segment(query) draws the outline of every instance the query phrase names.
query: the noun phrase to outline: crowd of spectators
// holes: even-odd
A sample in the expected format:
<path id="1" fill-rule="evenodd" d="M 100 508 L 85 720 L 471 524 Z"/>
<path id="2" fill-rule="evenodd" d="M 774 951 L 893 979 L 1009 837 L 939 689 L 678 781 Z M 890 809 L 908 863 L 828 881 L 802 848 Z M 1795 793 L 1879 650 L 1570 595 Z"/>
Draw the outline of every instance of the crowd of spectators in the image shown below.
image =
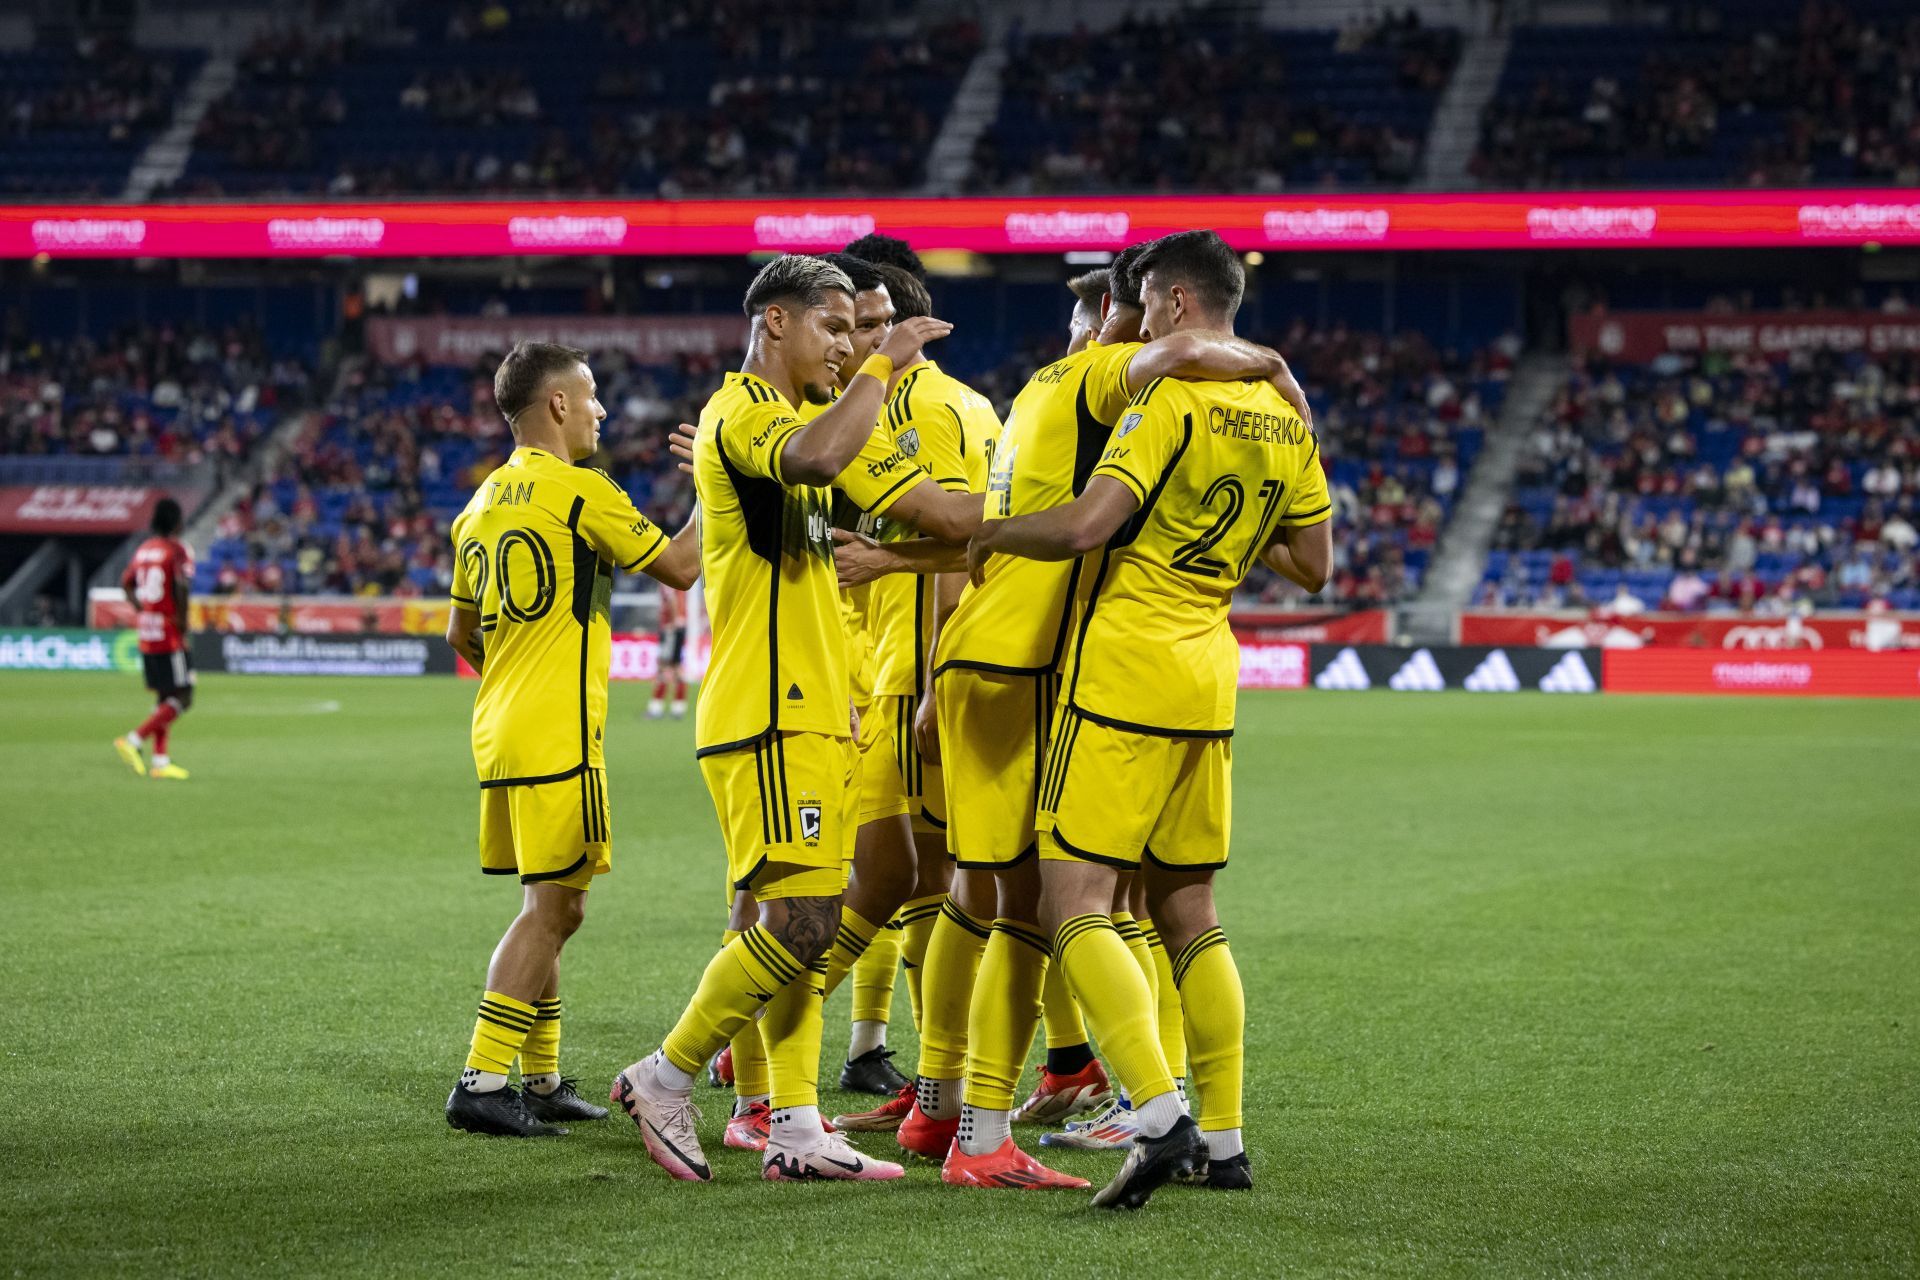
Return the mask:
<path id="1" fill-rule="evenodd" d="M 216 329 L 164 325 L 129 329 L 106 339 L 43 340 L 22 335 L 0 342 L 0 454 L 11 456 L 121 456 L 189 463 L 211 460 L 224 467 L 243 458 L 286 409 L 307 395 L 310 373 L 299 361 L 271 356 L 258 332 L 239 326 Z"/>
<path id="2" fill-rule="evenodd" d="M 1425 27 L 1410 9 L 1405 14 L 1354 26 L 1345 33 L 1272 31 L 1193 13 L 1128 18 L 1108 31 L 1029 36 L 1015 29 L 1002 79 L 1000 115 L 977 143 L 971 181 L 977 190 L 1035 192 L 1146 189 L 1245 191 L 1327 182 L 1375 186 L 1403 185 L 1413 174 L 1433 105 L 1459 54 L 1458 32 Z"/>
<path id="3" fill-rule="evenodd" d="M 946 106 L 979 45 L 978 28 L 968 20 L 941 20 L 878 31 L 852 26 L 843 10 L 816 0 L 725 0 L 699 8 L 668 0 L 626 6 L 609 0 L 525 0 L 517 4 L 418 8 L 406 29 L 372 38 L 314 40 L 296 31 L 262 36 L 240 61 L 240 80 L 201 122 L 194 161 L 173 193 L 187 195 L 272 192 L 364 197 L 432 192 L 680 195 L 907 189 L 917 184 Z"/>
<path id="4" fill-rule="evenodd" d="M 450 524 L 474 490 L 513 450 L 511 435 L 492 398 L 492 363 L 470 370 L 361 368 L 315 418 L 276 467 L 226 513 L 199 571 L 198 590 L 219 595 L 303 594 L 414 597 L 443 596 L 451 584 Z M 609 411 L 596 464 L 614 474 L 644 512 L 675 530 L 692 509 L 691 485 L 665 447 L 671 426 L 699 408 L 684 389 L 717 378 L 719 363 L 695 360 L 671 369 L 641 367 L 605 356 L 595 360 L 600 396 Z"/>
<path id="5" fill-rule="evenodd" d="M 49 193 L 117 195 L 127 180 L 129 166 L 139 147 L 171 117 L 179 92 L 198 57 L 137 48 L 120 38 L 82 32 L 69 44 L 46 44 L 22 50 L 0 50 L 0 195 L 43 196 Z"/>
<path id="6" fill-rule="evenodd" d="M 1577 371 L 1533 433 L 1514 501 L 1502 519 L 1479 602 L 1490 605 L 1601 606 L 1788 613 L 1809 605 L 1860 607 L 1877 600 L 1902 608 L 1920 603 L 1920 356 L 1802 353 L 1779 363 L 1756 357 L 1662 358 L 1643 368 L 1593 361 Z"/>
<path id="7" fill-rule="evenodd" d="M 1920 173 L 1920 15 L 1878 9 L 1863 16 L 1836 0 L 1810 0 L 1795 23 L 1758 21 L 1707 33 L 1630 27 L 1600 34 L 1615 56 L 1596 62 L 1586 40 L 1541 28 L 1526 35 L 1539 49 L 1522 65 L 1540 74 L 1503 92 L 1487 107 L 1473 173 L 1489 185 L 1533 187 L 1597 181 L 1689 179 L 1700 182 L 1787 186 L 1843 181 L 1915 185 Z"/>

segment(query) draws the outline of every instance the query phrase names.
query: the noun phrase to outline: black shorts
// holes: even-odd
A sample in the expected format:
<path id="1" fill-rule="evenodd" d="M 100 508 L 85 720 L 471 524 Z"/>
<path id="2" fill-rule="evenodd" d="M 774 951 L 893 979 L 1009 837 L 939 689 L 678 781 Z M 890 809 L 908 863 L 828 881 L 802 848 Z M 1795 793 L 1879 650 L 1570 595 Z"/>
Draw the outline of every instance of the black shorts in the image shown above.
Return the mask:
<path id="1" fill-rule="evenodd" d="M 683 660 L 686 635 L 686 626 L 665 627 L 661 632 L 658 663 L 663 667 L 679 666 Z"/>
<path id="2" fill-rule="evenodd" d="M 191 689 L 194 683 L 194 676 L 188 651 L 184 648 L 170 652 L 142 654 L 146 687 L 164 697 L 183 690 Z"/>

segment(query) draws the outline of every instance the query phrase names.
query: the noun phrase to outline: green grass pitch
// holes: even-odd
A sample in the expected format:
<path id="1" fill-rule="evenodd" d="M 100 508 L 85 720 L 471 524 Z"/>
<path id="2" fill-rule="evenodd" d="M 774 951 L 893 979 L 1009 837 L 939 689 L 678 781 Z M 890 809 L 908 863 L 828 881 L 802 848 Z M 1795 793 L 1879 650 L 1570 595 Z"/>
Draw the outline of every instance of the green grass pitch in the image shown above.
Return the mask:
<path id="1" fill-rule="evenodd" d="M 439 1110 L 461 1062 L 488 951 L 515 907 L 515 886 L 477 875 L 466 719 L 474 686 L 462 682 L 208 678 L 175 740 L 189 784 L 136 780 L 107 745 L 140 715 L 145 695 L 124 676 L 0 676 L 0 948 L 9 1103 L 0 1130 L 0 1272 L 16 1275 L 510 1274 L 1037 1275 L 1912 1275 L 1920 1258 L 1920 705 L 1899 702 L 1303 693 L 1246 696 L 1237 740 L 1237 835 L 1222 910 L 1249 992 L 1248 1136 L 1259 1189 L 1239 1198 L 1170 1187 L 1134 1217 L 1098 1214 L 1081 1194 L 951 1192 L 923 1165 L 901 1186 L 766 1186 L 753 1159 L 719 1148 L 722 1095 L 701 1087 L 713 1185 L 671 1184 L 620 1118 L 555 1142 L 514 1144 L 450 1132 Z M 608 752 L 617 857 L 567 958 L 565 1063 L 590 1095 L 660 1039 L 722 928 L 721 864 L 686 725 L 642 721 L 644 689 L 617 686 Z M 845 1043 L 845 997 L 828 1006 L 829 1070 Z M 1116 1160 L 1082 1153 L 1059 1164 L 1098 1180 Z M 894 1045 L 913 1057 L 902 983 Z"/>

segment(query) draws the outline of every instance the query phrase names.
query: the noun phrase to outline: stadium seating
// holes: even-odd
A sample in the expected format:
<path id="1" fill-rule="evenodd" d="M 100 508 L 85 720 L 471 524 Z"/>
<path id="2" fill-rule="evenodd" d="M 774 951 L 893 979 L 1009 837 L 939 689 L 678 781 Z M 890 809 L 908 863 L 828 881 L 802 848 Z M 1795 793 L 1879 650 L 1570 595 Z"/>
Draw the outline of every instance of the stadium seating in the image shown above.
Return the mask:
<path id="1" fill-rule="evenodd" d="M 419 596 L 445 593 L 452 580 L 448 527 L 481 479 L 512 450 L 511 435 L 494 406 L 489 375 L 462 369 L 416 367 L 390 373 L 365 373 L 329 403 L 272 477 L 255 486 L 225 519 L 197 570 L 195 590 L 205 593 L 291 593 Z M 643 510 L 671 529 L 678 529 L 691 507 L 691 488 L 664 447 L 669 428 L 699 406 L 688 398 L 691 369 L 623 366 L 605 358 L 595 361 L 602 401 L 609 408 L 601 459 Z"/>
<path id="2" fill-rule="evenodd" d="M 1096 191 L 1134 189 L 1241 191 L 1316 184 L 1369 187 L 1403 184 L 1413 172 L 1441 88 L 1459 52 L 1458 33 L 1390 22 L 1347 35 L 1329 31 L 1277 31 L 1185 14 L 1163 19 L 1131 19 L 1106 32 L 1012 37 L 998 116 L 977 149 L 973 182 L 981 190 Z"/>
<path id="3" fill-rule="evenodd" d="M 299 361 L 270 356 L 257 332 L 237 326 L 215 330 L 170 325 L 121 333 L 102 341 L 44 341 L 19 337 L 0 346 L 0 454 L 12 456 L 129 457 L 191 462 L 204 458 L 229 462 L 242 458 L 305 392 L 310 374 Z"/>
<path id="4" fill-rule="evenodd" d="M 1854 0 L 1853 4 L 1801 4 L 1799 0 L 1762 0 L 1713 12 L 1698 28 L 1681 25 L 1536 26 L 1517 29 L 1499 90 L 1486 111 L 1474 171 L 1488 185 L 1532 187 L 1625 184 L 1681 186 L 1913 183 L 1920 180 L 1920 122 L 1912 111 L 1911 67 L 1920 55 L 1920 20 L 1903 0 Z"/>
<path id="5" fill-rule="evenodd" d="M 118 196 L 138 155 L 172 114 L 175 97 L 204 59 L 202 54 L 135 49 L 110 39 L 90 37 L 72 45 L 0 51 L 0 197 L 23 198 L 50 194 Z"/>
<path id="6" fill-rule="evenodd" d="M 1898 608 L 1920 607 L 1920 560 L 1915 554 L 1920 465 L 1920 424 L 1914 416 L 1920 361 L 1911 357 L 1820 356 L 1789 363 L 1664 358 L 1647 367 L 1596 362 L 1577 372 L 1535 430 L 1514 497 L 1485 570 L 1479 602 L 1491 605 L 1606 605 L 1624 590 L 1646 608 L 1787 610 L 1802 603 L 1856 608 L 1878 599 Z"/>
<path id="7" fill-rule="evenodd" d="M 296 34 L 266 36 L 243 58 L 240 81 L 205 119 L 180 194 L 285 192 L 372 195 L 432 191 L 662 194 L 896 190 L 919 183 L 927 148 L 979 41 L 968 23 L 932 24 L 906 35 L 844 34 L 844 13 L 828 5 L 747 0 L 697 9 L 680 4 L 520 4 L 497 26 L 464 6 L 409 5 L 402 39 L 311 42 Z"/>

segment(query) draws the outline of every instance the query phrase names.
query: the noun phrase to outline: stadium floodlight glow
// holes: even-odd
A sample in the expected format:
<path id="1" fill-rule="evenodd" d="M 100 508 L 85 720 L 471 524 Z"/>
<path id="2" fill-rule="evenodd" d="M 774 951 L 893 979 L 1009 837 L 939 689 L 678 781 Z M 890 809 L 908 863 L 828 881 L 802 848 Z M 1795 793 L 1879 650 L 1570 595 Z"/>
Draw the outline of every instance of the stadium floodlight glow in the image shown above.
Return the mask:
<path id="1" fill-rule="evenodd" d="M 1314 250 L 1713 248 L 1920 244 L 1920 192 L 1905 188 L 1858 189 L 1417 193 L 1357 195 L 1255 196 L 1215 195 L 940 199 L 462 201 L 0 206 L 0 258 L 238 258 L 372 256 L 731 255 L 826 251 L 877 228 L 906 239 L 920 252 L 1102 254 L 1173 231 L 1211 227 L 1241 253 Z"/>

